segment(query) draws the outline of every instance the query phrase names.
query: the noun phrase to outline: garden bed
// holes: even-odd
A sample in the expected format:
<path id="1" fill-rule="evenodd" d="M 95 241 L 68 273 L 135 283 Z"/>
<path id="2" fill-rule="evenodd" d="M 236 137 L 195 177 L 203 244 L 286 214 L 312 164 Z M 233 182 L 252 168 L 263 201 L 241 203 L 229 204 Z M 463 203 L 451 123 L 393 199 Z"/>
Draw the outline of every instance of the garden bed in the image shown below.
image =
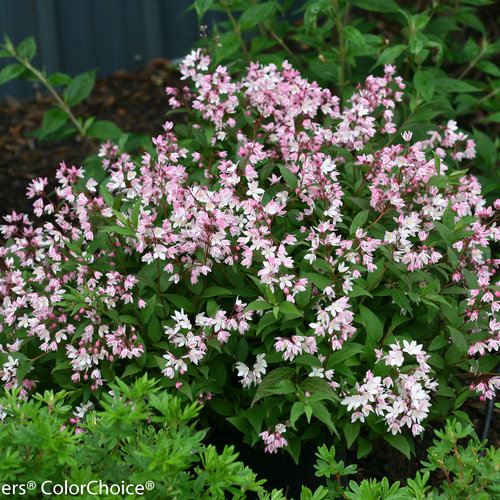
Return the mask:
<path id="1" fill-rule="evenodd" d="M 10 97 L 0 104 L 0 114 L 3 118 L 0 124 L 0 211 L 2 216 L 13 210 L 32 214 L 32 203 L 26 197 L 26 189 L 29 182 L 37 177 L 46 177 L 54 184 L 56 168 L 61 160 L 70 165 L 80 166 L 83 159 L 96 152 L 96 143 L 73 138 L 56 142 L 38 141 L 29 135 L 41 126 L 43 116 L 53 100 L 49 97 L 39 96 L 31 100 L 22 102 Z M 178 87 L 182 85 L 177 71 L 172 68 L 168 61 L 154 60 L 147 67 L 128 73 L 119 73 L 97 80 L 95 88 L 90 96 L 74 110 L 77 116 L 93 116 L 114 122 L 125 132 L 142 133 L 155 137 L 159 132 L 162 118 L 168 108 L 168 99 L 164 91 L 165 86 Z M 303 482 L 315 485 L 313 465 L 315 460 L 313 448 L 306 450 L 305 462 L 297 467 L 287 454 L 281 457 L 265 456 L 261 450 L 254 450 L 241 442 L 241 437 L 236 434 L 228 439 L 226 432 L 216 430 L 205 439 L 221 448 L 225 444 L 235 444 L 241 459 L 263 478 L 268 478 L 268 487 L 284 488 L 296 496 Z M 359 460 L 349 454 L 345 457 L 348 463 L 358 463 L 357 480 L 386 477 L 392 482 L 415 476 L 434 437 L 432 426 L 429 426 L 422 437 L 415 438 L 417 456 L 410 461 L 394 448 L 381 439 L 375 444 L 373 452 L 366 458 Z M 482 433 L 488 403 L 471 399 L 463 408 L 469 415 L 478 433 Z M 488 437 L 490 443 L 496 447 L 500 446 L 499 409 L 495 409 Z M 439 485 L 444 479 L 438 471 L 429 483 Z"/>

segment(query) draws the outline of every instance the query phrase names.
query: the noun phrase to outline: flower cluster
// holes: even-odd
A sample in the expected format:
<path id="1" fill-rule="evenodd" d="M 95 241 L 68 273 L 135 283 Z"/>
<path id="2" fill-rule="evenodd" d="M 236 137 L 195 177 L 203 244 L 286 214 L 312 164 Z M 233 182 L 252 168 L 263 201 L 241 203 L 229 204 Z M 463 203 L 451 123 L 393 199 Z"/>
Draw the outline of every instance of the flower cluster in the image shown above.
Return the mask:
<path id="1" fill-rule="evenodd" d="M 253 366 L 252 371 L 244 362 L 237 362 L 236 367 L 238 371 L 238 376 L 242 378 L 241 381 L 243 387 L 249 387 L 253 384 L 258 385 L 262 380 L 262 376 L 266 374 L 267 363 L 265 359 L 265 354 L 257 354 L 256 361 Z"/>
<path id="2" fill-rule="evenodd" d="M 193 333 L 194 328 L 189 318 L 183 311 L 175 311 L 171 317 L 174 322 L 174 326 L 165 326 L 165 331 L 171 344 L 178 349 L 182 348 L 187 352 L 177 359 L 170 351 L 163 356 L 167 361 L 162 373 L 170 378 L 174 378 L 177 371 L 182 376 L 187 370 L 187 362 L 196 365 L 204 358 L 207 352 L 207 342 L 213 338 L 221 345 L 227 343 L 232 333 L 243 335 L 249 328 L 249 322 L 253 313 L 244 311 L 246 305 L 236 298 L 233 313 L 229 318 L 225 311 L 221 310 L 216 311 L 214 317 L 207 317 L 204 313 L 200 313 L 196 316 L 195 325 L 200 330 Z M 249 386 L 252 380 L 257 384 L 261 380 L 260 375 L 265 373 L 266 364 L 264 358 L 258 358 L 253 372 L 249 373 L 247 367 L 247 372 L 244 376 Z M 240 368 L 241 375 L 244 370 Z"/>
<path id="3" fill-rule="evenodd" d="M 269 453 L 277 453 L 278 449 L 288 445 L 288 441 L 282 436 L 286 431 L 286 427 L 283 423 L 278 423 L 275 427 L 273 431 L 267 430 L 259 434 L 265 444 L 264 452 Z"/>
<path id="4" fill-rule="evenodd" d="M 390 350 L 384 355 L 383 350 L 377 350 L 377 362 L 384 360 L 386 365 L 392 367 L 394 372 L 384 378 L 374 375 L 371 371 L 367 371 L 362 385 L 356 384 L 356 394 L 344 398 L 341 403 L 347 406 L 348 411 L 355 410 L 351 418 L 352 423 L 358 420 L 364 422 L 366 417 L 372 413 L 384 418 L 389 431 L 395 434 L 399 433 L 405 425 L 416 435 L 420 434 L 423 430 L 421 423 L 427 416 L 431 405 L 430 391 L 435 391 L 438 385 L 436 381 L 429 377 L 430 367 L 426 361 L 429 357 L 415 341 L 409 342 L 403 339 L 403 348 L 398 341 L 389 346 Z M 408 355 L 416 358 L 417 366 L 408 368 Z"/>

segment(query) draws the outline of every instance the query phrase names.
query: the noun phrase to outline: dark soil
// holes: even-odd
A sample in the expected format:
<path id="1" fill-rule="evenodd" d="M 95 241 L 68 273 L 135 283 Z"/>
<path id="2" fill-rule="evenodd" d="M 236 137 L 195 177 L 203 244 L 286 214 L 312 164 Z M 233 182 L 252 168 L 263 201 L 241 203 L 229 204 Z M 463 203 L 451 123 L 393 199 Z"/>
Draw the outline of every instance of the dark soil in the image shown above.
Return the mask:
<path id="1" fill-rule="evenodd" d="M 46 177 L 53 181 L 59 162 L 64 161 L 69 165 L 80 166 L 86 157 L 96 152 L 98 145 L 72 138 L 61 142 L 42 142 L 30 137 L 30 133 L 40 127 L 44 112 L 50 108 L 52 101 L 49 97 L 40 96 L 24 103 L 11 98 L 0 105 L 0 217 L 13 211 L 31 213 L 31 202 L 25 195 L 28 182 L 39 177 Z M 130 73 L 120 73 L 98 80 L 92 95 L 75 109 L 76 116 L 88 117 L 93 116 L 114 122 L 125 132 L 143 133 L 154 136 L 161 132 L 165 114 L 168 109 L 168 99 L 164 90 L 165 86 L 183 86 L 178 74 L 166 60 L 154 60 L 146 67 Z M 381 478 L 387 476 L 391 482 L 401 480 L 404 484 L 407 477 L 413 477 L 433 440 L 435 434 L 429 429 L 422 439 L 415 439 L 417 457 L 409 461 L 405 457 L 381 439 L 374 444 L 374 449 L 367 459 L 356 460 L 355 453 L 348 453 L 346 457 L 348 463 L 358 463 L 358 480 L 371 477 Z M 284 488 L 297 482 L 304 477 L 297 472 L 307 467 L 310 486 L 314 486 L 314 449 L 308 450 L 305 462 L 296 469 L 288 456 L 279 457 L 269 457 L 260 452 L 258 460 L 244 445 L 233 440 L 243 459 L 263 477 L 269 478 L 268 486 Z M 463 409 L 470 415 L 479 435 L 482 433 L 488 404 L 475 399 Z M 489 435 L 490 443 L 500 446 L 500 410 L 495 409 Z M 440 483 L 442 479 L 438 474 L 433 477 L 433 483 Z M 296 488 L 292 487 L 290 493 Z"/>
<path id="2" fill-rule="evenodd" d="M 76 138 L 55 142 L 40 141 L 29 136 L 41 126 L 43 115 L 49 109 L 54 101 L 52 97 L 39 96 L 35 99 L 20 102 L 13 98 L 8 97 L 6 102 L 0 102 L 0 216 L 14 211 L 32 213 L 32 202 L 25 197 L 27 185 L 33 179 L 43 176 L 53 180 L 60 162 L 65 161 L 68 166 L 80 166 L 86 157 L 97 152 L 98 144 Z M 181 84 L 178 73 L 167 60 L 158 59 L 152 61 L 144 68 L 128 73 L 118 73 L 98 80 L 92 93 L 85 101 L 74 108 L 74 116 L 86 118 L 94 116 L 101 120 L 111 120 L 125 132 L 141 133 L 154 136 L 162 132 L 163 119 L 168 107 L 168 99 L 165 93 L 165 86 L 177 86 Z"/>

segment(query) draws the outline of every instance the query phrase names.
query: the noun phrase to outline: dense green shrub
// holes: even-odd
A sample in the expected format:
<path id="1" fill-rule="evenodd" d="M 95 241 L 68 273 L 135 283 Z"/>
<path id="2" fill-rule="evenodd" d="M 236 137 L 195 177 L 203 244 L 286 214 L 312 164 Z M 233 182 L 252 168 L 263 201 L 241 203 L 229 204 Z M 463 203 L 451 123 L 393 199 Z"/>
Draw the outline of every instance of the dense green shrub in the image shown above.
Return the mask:
<path id="1" fill-rule="evenodd" d="M 500 147 L 496 125 L 500 120 L 500 69 L 498 62 L 500 51 L 499 32 L 500 10 L 493 0 L 432 1 L 354 0 L 291 0 L 277 1 L 245 0 L 197 0 L 191 5 L 198 12 L 201 23 L 207 10 L 224 11 L 228 20 L 217 23 L 204 44 L 209 43 L 216 63 L 227 64 L 233 72 L 242 70 L 251 61 L 280 64 L 286 58 L 308 78 L 330 88 L 346 100 L 351 95 L 356 84 L 364 79 L 368 71 L 379 71 L 384 64 L 396 63 L 409 87 L 404 108 L 399 111 L 399 123 L 408 130 L 427 133 L 427 124 L 438 116 L 455 120 L 471 129 L 479 152 L 474 165 L 491 203 L 500 189 L 500 175 L 497 170 Z"/>
<path id="2" fill-rule="evenodd" d="M 5 489 L 18 484 L 17 494 L 21 497 L 25 493 L 40 498 L 43 493 L 53 492 L 57 494 L 60 485 L 77 485 L 85 487 L 78 498 L 91 498 L 95 492 L 99 498 L 133 498 L 140 497 L 164 499 L 223 498 L 246 498 L 245 492 L 262 490 L 254 474 L 237 459 L 233 447 L 225 447 L 219 454 L 214 447 L 201 444 L 207 431 L 195 430 L 195 421 L 201 408 L 196 402 L 186 406 L 176 397 L 160 389 L 158 382 L 144 376 L 129 385 L 117 380 L 110 386 L 111 394 L 103 394 L 95 409 L 91 404 L 83 405 L 73 412 L 68 393 L 47 391 L 43 394 L 37 394 L 28 401 L 19 402 L 17 390 L 7 393 L 0 401 L 4 423 L 0 427 L 0 482 Z M 31 489 L 27 481 L 35 481 L 36 487 Z M 7 489 L 1 492 L 7 495 Z"/>
<path id="3" fill-rule="evenodd" d="M 432 59 L 428 15 L 396 11 L 415 31 L 405 43 L 357 54 L 355 47 L 377 45 L 370 36 L 371 24 L 339 22 L 349 9 L 342 3 L 308 2 L 304 26 L 290 33 L 302 44 L 311 36 L 310 49 L 323 47 L 314 37 L 318 36 L 342 69 L 333 80 L 339 96 L 302 76 L 279 52 L 268 55 L 281 64 L 252 64 L 245 70 L 217 65 L 224 57 L 248 50 L 243 31 L 269 19 L 278 12 L 277 2 L 247 6 L 237 22 L 238 47 L 228 54 L 193 51 L 180 66 L 182 78 L 193 82 L 183 90 L 167 89 L 173 111 L 187 110 L 190 123 L 175 127 L 168 121 L 147 154 L 135 159 L 126 152 L 125 141 L 103 144 L 99 154 L 103 165 L 97 178 L 79 168 L 60 165 L 55 198 L 48 195 L 46 178 L 33 181 L 28 189 L 36 217 L 46 221 L 39 225 L 14 212 L 0 229 L 8 242 L 0 251 L 1 376 L 7 389 L 20 388 L 19 398 L 28 398 L 33 389 L 66 390 L 73 405 L 99 401 L 118 377 L 128 384 L 141 372 L 162 376 L 160 386 L 186 400 L 204 404 L 200 417 L 206 426 L 227 421 L 243 433 L 245 441 L 273 453 L 284 447 L 298 462 L 303 441 L 324 442 L 326 433 L 334 436 L 336 447 L 354 448 L 360 458 L 371 452 L 373 439 L 382 437 L 409 458 L 429 416 L 437 421 L 452 414 L 464 424 L 468 417 L 459 409 L 470 395 L 492 398 L 500 380 L 494 372 L 499 344 L 500 283 L 494 245 L 500 237 L 498 222 L 499 198 L 490 205 L 477 178 L 466 171 L 476 165 L 476 143 L 451 120 L 440 118 L 461 105 L 450 92 L 457 83 L 440 72 L 443 61 Z M 364 71 L 363 57 L 372 58 L 379 76 L 365 75 L 354 89 L 348 68 Z M 403 55 L 411 55 L 409 89 L 390 62 Z M 331 48 L 326 35 L 334 28 L 344 37 L 338 49 Z M 315 73 L 307 47 L 298 53 L 306 72 Z M 281 48 L 286 37 L 269 32 Z M 195 2 L 200 13 L 213 2 Z M 384 10 L 391 14 L 394 4 L 388 1 Z"/>

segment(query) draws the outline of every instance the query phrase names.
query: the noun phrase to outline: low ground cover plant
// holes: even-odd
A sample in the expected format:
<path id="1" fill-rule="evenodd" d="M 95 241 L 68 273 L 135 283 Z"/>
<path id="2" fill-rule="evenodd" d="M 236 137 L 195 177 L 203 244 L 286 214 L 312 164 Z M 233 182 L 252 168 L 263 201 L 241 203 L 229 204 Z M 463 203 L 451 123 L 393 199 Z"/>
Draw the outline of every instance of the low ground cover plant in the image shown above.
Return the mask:
<path id="1" fill-rule="evenodd" d="M 7 496 L 40 498 L 41 494 L 66 494 L 75 498 L 108 498 L 187 499 L 258 498 L 264 500 L 281 500 L 286 498 L 282 489 L 269 491 L 250 469 L 240 462 L 231 445 L 219 451 L 202 443 L 207 431 L 197 429 L 196 420 L 202 407 L 196 403 L 181 403 L 179 398 L 162 390 L 159 382 L 144 376 L 127 385 L 118 379 L 110 385 L 111 392 L 100 397 L 95 407 L 89 404 L 73 409 L 67 391 L 36 393 L 27 401 L 18 398 L 19 388 L 8 391 L 0 399 L 4 419 L 8 415 L 7 424 L 0 426 L 0 473 L 2 494 Z M 443 431 L 436 431 L 436 438 L 420 471 L 403 486 L 398 482 L 391 484 L 386 480 L 346 481 L 355 473 L 356 465 L 347 465 L 337 459 L 334 447 L 321 446 L 316 455 L 315 474 L 326 483 L 313 490 L 305 485 L 295 498 L 320 500 L 331 498 L 368 499 L 479 498 L 490 499 L 498 495 L 500 486 L 499 451 L 478 441 L 471 427 L 450 420 Z M 441 485 L 433 487 L 429 485 L 430 474 L 437 469 L 444 475 Z M 69 422 L 76 423 L 77 433 L 73 427 Z"/>
<path id="2" fill-rule="evenodd" d="M 197 403 L 182 404 L 178 397 L 160 390 L 159 383 L 144 376 L 127 385 L 117 379 L 110 387 L 111 394 L 103 394 L 96 410 L 90 403 L 74 409 L 68 403 L 68 393 L 47 391 L 19 404 L 17 390 L 9 391 L 1 400 L 3 416 L 8 415 L 9 423 L 0 427 L 0 471 L 2 494 L 22 498 L 49 495 L 80 498 L 117 498 L 180 499 L 189 500 L 195 498 L 245 498 L 248 491 L 261 492 L 263 480 L 257 481 L 254 473 L 238 461 L 233 447 L 225 447 L 219 454 L 214 446 L 205 446 L 201 443 L 208 431 L 195 429 L 195 421 L 201 409 Z M 35 482 L 35 488 L 28 484 L 28 480 Z M 11 491 L 15 483 L 18 491 Z"/>
<path id="3" fill-rule="evenodd" d="M 290 64 L 251 64 L 245 74 L 233 79 L 225 67 L 213 65 L 210 55 L 198 48 L 179 66 L 184 79 L 193 83 L 182 91 L 167 88 L 172 109 L 188 109 L 190 125 L 164 124 L 164 132 L 153 138 L 154 150 L 135 160 L 109 142 L 99 150 L 105 179 L 97 181 L 75 166 L 60 165 L 55 197 L 48 197 L 46 178 L 33 181 L 28 190 L 36 216 L 46 221 L 36 226 L 25 215 L 13 213 L 0 229 L 8 242 L 1 250 L 2 379 L 7 389 L 20 388 L 19 396 L 26 399 L 34 387 L 67 390 L 73 405 L 89 403 L 108 391 L 116 376 L 128 383 L 144 371 L 163 376 L 161 386 L 203 406 L 202 419 L 211 426 L 222 416 L 244 434 L 245 441 L 272 453 L 283 447 L 298 461 L 302 442 L 313 439 L 321 444 L 329 432 L 338 446 L 354 447 L 359 458 L 371 452 L 373 438 L 380 436 L 409 457 L 429 418 L 438 419 L 453 413 L 460 421 L 468 418 L 458 409 L 470 395 L 492 398 L 500 380 L 494 373 L 499 342 L 499 260 L 491 253 L 491 244 L 498 241 L 498 200 L 488 206 L 476 178 L 465 171 L 476 155 L 474 141 L 452 121 L 429 126 L 423 134 L 401 127 L 413 112 L 404 106 L 405 83 L 388 64 L 380 76 L 368 76 L 343 103 L 330 91 L 306 79 Z"/>

